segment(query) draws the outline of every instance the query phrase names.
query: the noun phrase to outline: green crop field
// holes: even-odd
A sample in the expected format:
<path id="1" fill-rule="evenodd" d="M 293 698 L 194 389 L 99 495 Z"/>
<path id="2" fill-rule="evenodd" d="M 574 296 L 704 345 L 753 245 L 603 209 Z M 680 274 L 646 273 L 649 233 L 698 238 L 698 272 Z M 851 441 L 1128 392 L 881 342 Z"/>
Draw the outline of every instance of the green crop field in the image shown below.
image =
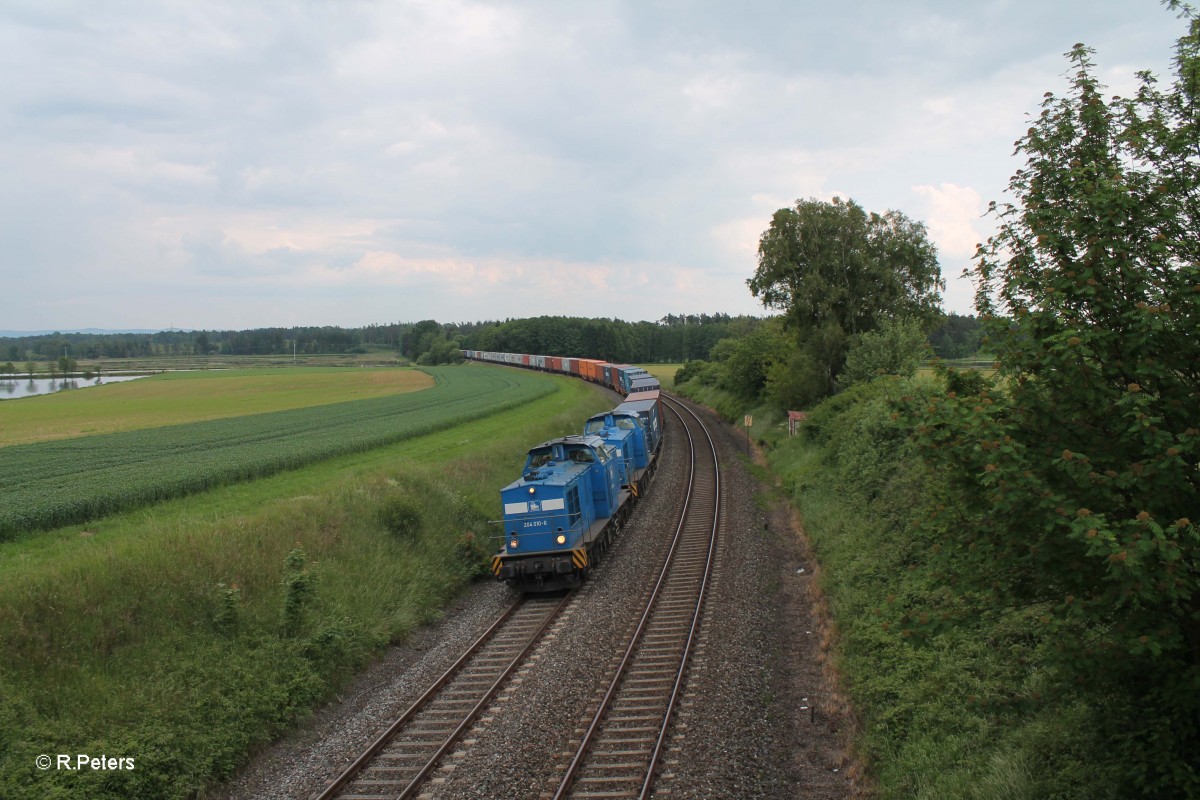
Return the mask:
<path id="1" fill-rule="evenodd" d="M 20 532 L 76 523 L 121 510 L 242 480 L 252 479 L 345 453 L 364 450 L 447 427 L 506 408 L 514 407 L 554 391 L 555 383 L 531 373 L 479 366 L 428 369 L 437 385 L 425 391 L 181 425 L 5 447 L 0 468 L 0 538 L 9 538 Z"/>
<path id="2" fill-rule="evenodd" d="M 219 784 L 270 740 L 300 723 L 390 642 L 402 641 L 441 610 L 487 563 L 500 510 L 499 489 L 518 475 L 529 445 L 579 430 L 587 417 L 614 404 L 611 394 L 582 381 L 472 365 L 446 370 L 451 381 L 477 373 L 548 381 L 558 389 L 519 406 L 417 437 L 93 521 L 0 542 L 0 769 L 0 797 L 10 800 L 125 800 L 184 800 L 225 795 Z M 136 770 L 88 773 L 36 769 L 38 754 L 92 753 L 136 758 Z M 396 529 L 382 512 L 400 503 L 418 511 L 420 526 Z"/>
<path id="3" fill-rule="evenodd" d="M 303 367 L 299 368 L 192 371 L 174 372 L 123 382 L 0 403 L 0 446 L 156 427 L 255 414 L 392 395 L 431 387 L 435 383 L 429 374 L 411 369 L 353 369 L 330 367 Z"/>

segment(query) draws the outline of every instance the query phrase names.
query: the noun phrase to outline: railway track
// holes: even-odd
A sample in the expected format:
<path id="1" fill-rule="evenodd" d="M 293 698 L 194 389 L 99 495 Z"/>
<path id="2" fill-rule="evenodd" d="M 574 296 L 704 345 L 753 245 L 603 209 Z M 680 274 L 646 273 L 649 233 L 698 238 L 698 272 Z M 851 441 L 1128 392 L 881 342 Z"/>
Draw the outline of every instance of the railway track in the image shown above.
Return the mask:
<path id="1" fill-rule="evenodd" d="M 561 596 L 525 596 L 517 601 L 419 698 L 373 744 L 314 800 L 398 800 L 414 796 L 447 754 L 451 751 L 574 597 L 574 591 Z"/>
<path id="2" fill-rule="evenodd" d="M 664 564 L 596 714 L 574 752 L 563 754 L 569 762 L 554 797 L 648 797 L 681 690 L 696 633 L 715 550 L 719 513 L 720 479 L 715 446 L 700 420 L 683 405 L 664 399 L 679 421 L 691 455 L 685 498 Z M 370 800 L 414 798 L 428 789 L 427 781 L 457 746 L 470 739 L 468 732 L 534 650 L 577 594 L 573 592 L 558 596 L 525 595 L 508 608 L 449 669 L 314 800 Z"/>
<path id="3" fill-rule="evenodd" d="M 553 796 L 554 800 L 566 798 L 647 798 L 651 792 L 694 645 L 715 556 L 720 513 L 720 472 L 715 445 L 702 421 L 685 406 L 664 396 L 664 400 L 681 422 L 692 454 L 687 492 L 674 538 L 658 579 L 625 652 L 573 754 L 563 754 L 569 761 Z"/>

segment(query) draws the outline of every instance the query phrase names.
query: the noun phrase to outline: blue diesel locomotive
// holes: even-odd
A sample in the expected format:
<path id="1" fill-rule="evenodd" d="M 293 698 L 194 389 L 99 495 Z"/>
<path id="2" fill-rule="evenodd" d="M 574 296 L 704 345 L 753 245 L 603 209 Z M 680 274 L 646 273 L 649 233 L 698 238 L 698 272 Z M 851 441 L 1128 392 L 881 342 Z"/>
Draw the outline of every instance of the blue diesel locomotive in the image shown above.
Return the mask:
<path id="1" fill-rule="evenodd" d="M 504 536 L 500 550 L 492 558 L 493 575 L 529 591 L 545 591 L 582 585 L 596 560 L 608 549 L 628 518 L 635 501 L 644 494 L 655 469 L 662 438 L 662 423 L 659 393 L 656 389 L 637 393 L 612 410 L 594 416 L 585 423 L 582 435 L 567 436 L 541 443 L 529 451 L 520 478 L 501 489 Z M 534 361 L 524 362 L 515 358 L 495 361 L 534 368 Z M 622 372 L 612 373 L 612 381 L 620 386 Z"/>

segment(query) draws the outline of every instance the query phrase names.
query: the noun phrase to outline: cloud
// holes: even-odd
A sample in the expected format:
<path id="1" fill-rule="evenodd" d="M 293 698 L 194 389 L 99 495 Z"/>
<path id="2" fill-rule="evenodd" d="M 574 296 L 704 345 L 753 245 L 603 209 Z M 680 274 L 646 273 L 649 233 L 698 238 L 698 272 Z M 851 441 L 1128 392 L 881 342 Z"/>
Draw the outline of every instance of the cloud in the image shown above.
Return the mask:
<path id="1" fill-rule="evenodd" d="M 972 314 L 974 290 L 969 280 L 963 277 L 963 272 L 971 263 L 978 243 L 984 241 L 991 226 L 990 222 L 982 217 L 984 204 L 980 194 L 972 188 L 944 183 L 936 187 L 923 185 L 911 187 L 913 192 L 923 201 L 924 212 L 923 217 L 928 227 L 930 238 L 938 247 L 943 276 L 947 284 L 944 299 L 946 310 Z"/>
<path id="2" fill-rule="evenodd" d="M 759 241 L 769 224 L 769 218 L 765 224 L 761 217 L 748 217 L 720 223 L 711 229 L 710 234 L 717 246 L 738 262 L 752 264 L 756 263 Z"/>
<path id="3" fill-rule="evenodd" d="M 1105 80 L 1119 86 L 1125 64 L 1165 70 L 1178 21 L 1120 1 L 966 4 L 937 0 L 901 4 L 872 0 L 809 12 L 784 0 L 758 0 L 749 4 L 501 3 L 478 0 L 405 0 L 332 4 L 308 0 L 272 7 L 218 0 L 201 4 L 52 4 L 15 0 L 0 9 L 0 85 L 0 187 L 0 279 L 22 298 L 8 327 L 148 327 L 160 314 L 192 326 L 322 323 L 363 324 L 384 319 L 562 313 L 659 318 L 669 311 L 759 312 L 743 281 L 754 271 L 757 240 L 775 210 L 803 197 L 851 197 L 873 211 L 895 208 L 928 220 L 949 275 L 965 263 L 972 202 L 999 197 L 1015 167 L 1011 145 L 1045 90 L 1063 87 L 1063 51 L 1080 38 L 1096 45 Z M 57 301 L 73 286 L 127 301 L 101 305 Z"/>
<path id="4" fill-rule="evenodd" d="M 938 245 L 940 253 L 955 259 L 973 256 L 978 243 L 984 239 L 982 217 L 985 207 L 980 194 L 973 188 L 944 183 L 937 187 L 920 185 L 912 187 L 913 192 L 924 201 L 926 209 L 924 217 L 932 240 Z"/>

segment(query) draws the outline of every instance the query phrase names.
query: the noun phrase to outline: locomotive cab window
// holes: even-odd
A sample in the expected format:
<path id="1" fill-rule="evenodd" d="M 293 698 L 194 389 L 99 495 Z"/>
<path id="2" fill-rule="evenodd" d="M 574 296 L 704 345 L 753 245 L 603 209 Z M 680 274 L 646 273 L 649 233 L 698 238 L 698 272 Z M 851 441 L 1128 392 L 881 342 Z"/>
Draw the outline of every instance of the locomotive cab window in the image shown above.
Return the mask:
<path id="1" fill-rule="evenodd" d="M 567 503 L 566 503 L 570 526 L 574 527 L 580 522 L 581 514 L 577 487 L 572 487 L 567 494 Z"/>

